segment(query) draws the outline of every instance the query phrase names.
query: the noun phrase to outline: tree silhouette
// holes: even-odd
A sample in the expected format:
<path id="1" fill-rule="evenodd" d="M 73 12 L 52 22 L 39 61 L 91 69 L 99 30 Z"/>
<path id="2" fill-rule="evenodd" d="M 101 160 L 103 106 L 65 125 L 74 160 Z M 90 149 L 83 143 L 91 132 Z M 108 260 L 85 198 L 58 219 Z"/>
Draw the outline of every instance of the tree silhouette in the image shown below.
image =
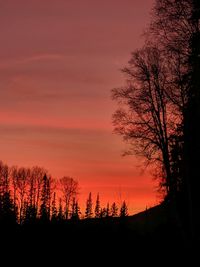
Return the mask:
<path id="1" fill-rule="evenodd" d="M 121 218 L 128 216 L 128 209 L 127 205 L 125 201 L 123 201 L 123 202 L 120 209 L 120 217 L 123 217 Z"/>
<path id="2" fill-rule="evenodd" d="M 30 169 L 27 169 L 22 167 L 18 169 L 17 184 L 17 188 L 19 196 L 19 221 L 22 225 L 25 214 L 23 213 L 25 210 L 25 205 L 24 205 L 26 200 L 25 199 L 27 188 L 28 180 L 27 178 L 30 174 Z"/>
<path id="3" fill-rule="evenodd" d="M 76 197 L 76 196 L 78 192 L 78 182 L 72 178 L 70 177 L 65 177 L 61 178 L 59 182 L 60 182 L 60 187 L 63 194 L 63 198 L 65 203 L 65 218 L 68 219 L 69 217 L 69 212 L 70 206 L 74 197 Z"/>
<path id="4" fill-rule="evenodd" d="M 75 216 L 76 220 L 79 219 L 80 219 L 81 212 L 80 209 L 78 202 L 79 201 L 76 201 L 75 208 Z"/>
<path id="5" fill-rule="evenodd" d="M 200 115 L 200 80 L 199 76 L 200 70 L 200 5 L 199 1 L 192 0 L 191 22 L 193 31 L 190 40 L 189 70 L 190 79 L 189 88 L 188 103 L 186 111 L 185 122 L 184 134 L 185 140 L 184 146 L 185 150 L 185 170 L 184 175 L 186 192 L 188 192 L 189 206 L 190 207 L 192 234 L 194 240 L 200 236 L 199 231 L 200 224 L 199 205 L 199 189 L 200 185 L 199 172 L 199 168 L 200 160 L 199 162 L 200 140 L 200 131 L 199 127 Z"/>
<path id="6" fill-rule="evenodd" d="M 64 219 L 63 211 L 62 202 L 62 198 L 60 198 L 59 201 L 59 205 L 58 214 L 57 218 L 59 222 L 62 222 Z"/>
<path id="7" fill-rule="evenodd" d="M 2 197 L 0 207 L 0 223 L 1 223 L 7 226 L 16 224 L 17 220 L 17 218 L 15 212 L 14 205 L 10 195 L 10 192 L 5 192 Z"/>
<path id="8" fill-rule="evenodd" d="M 80 209 L 78 203 L 78 202 L 75 198 L 74 196 L 72 203 L 72 204 L 71 219 L 74 220 L 79 220 L 80 218 L 80 212 L 81 214 Z"/>
<path id="9" fill-rule="evenodd" d="M 115 202 L 114 202 L 111 207 L 111 217 L 117 217 L 118 215 L 118 208 Z"/>
<path id="10" fill-rule="evenodd" d="M 48 173 L 46 169 L 36 166 L 32 168 L 31 173 L 31 175 L 35 178 L 33 178 L 35 182 L 34 195 L 33 197 L 34 201 L 34 205 L 37 211 L 37 215 L 39 216 L 40 207 L 41 193 L 43 181 L 43 178 L 46 173 Z"/>
<path id="11" fill-rule="evenodd" d="M 14 210 L 16 215 L 16 219 L 18 216 L 18 210 L 17 199 L 18 201 L 17 192 L 17 187 L 18 171 L 18 167 L 16 166 L 14 166 L 10 168 L 11 182 L 11 186 L 13 189 L 13 200 Z"/>
<path id="12" fill-rule="evenodd" d="M 56 191 L 55 193 L 54 191 L 53 196 L 51 207 L 51 221 L 54 222 L 57 220 L 57 214 L 56 199 Z"/>
<path id="13" fill-rule="evenodd" d="M 175 133 L 176 127 L 175 123 L 177 119 L 172 110 L 171 104 L 166 95 L 167 85 L 166 77 L 165 62 L 162 55 L 156 47 L 146 47 L 131 54 L 133 55 L 129 62 L 129 66 L 122 71 L 127 75 L 127 86 L 112 90 L 113 99 L 117 100 L 120 106 L 113 116 L 113 121 L 115 128 L 115 132 L 123 136 L 124 140 L 128 142 L 131 146 L 129 151 L 127 153 L 131 154 L 134 153 L 144 156 L 148 162 L 152 162 L 160 165 L 163 172 L 164 181 L 162 181 L 161 186 L 165 187 L 167 195 L 173 194 L 172 176 L 170 162 L 171 164 L 170 151 L 170 135 Z"/>
<path id="14" fill-rule="evenodd" d="M 11 198 L 10 189 L 10 184 L 9 173 L 10 173 L 8 165 L 7 165 L 0 161 L 0 223 L 2 223 L 6 225 L 8 224 L 12 224 L 16 223 L 17 217 L 16 219 L 15 207 Z"/>
<path id="15" fill-rule="evenodd" d="M 110 207 L 109 203 L 107 203 L 106 212 L 106 216 L 107 218 L 110 217 Z"/>
<path id="16" fill-rule="evenodd" d="M 43 178 L 43 182 L 41 196 L 41 201 L 40 214 L 40 218 L 43 223 L 45 223 L 49 221 L 50 217 L 50 213 L 49 198 L 49 179 L 46 174 L 45 174 Z"/>
<path id="17" fill-rule="evenodd" d="M 97 196 L 95 208 L 95 218 L 100 218 L 100 211 L 101 213 L 100 202 L 99 194 L 98 192 Z"/>
<path id="18" fill-rule="evenodd" d="M 92 209 L 92 195 L 90 191 L 87 201 L 86 202 L 85 218 L 89 219 L 90 217 L 91 219 L 93 214 Z"/>
<path id="19" fill-rule="evenodd" d="M 107 214 L 107 210 L 104 206 L 102 209 L 101 207 L 100 218 L 106 218 Z"/>
<path id="20" fill-rule="evenodd" d="M 171 102 L 175 104 L 179 103 L 179 107 L 182 115 L 181 121 L 183 141 L 182 160 L 181 166 L 182 170 L 180 199 L 179 204 L 184 212 L 190 220 L 190 233 L 193 237 L 198 235 L 198 230 L 200 223 L 198 193 L 198 188 L 200 187 L 199 170 L 199 165 L 200 135 L 198 123 L 200 119 L 200 98 L 199 94 L 200 82 L 199 76 L 200 64 L 200 29 L 199 25 L 200 17 L 200 2 L 197 0 L 181 0 L 179 1 L 167 0 L 156 1 L 154 8 L 154 15 L 150 30 L 151 30 L 150 38 L 164 51 L 166 59 L 168 57 L 168 69 L 171 70 L 169 91 Z M 180 99 L 185 100 L 180 102 Z M 151 35 L 153 33 L 153 39 Z M 175 69 L 173 65 L 177 67 Z"/>
<path id="21" fill-rule="evenodd" d="M 166 192 L 166 200 L 173 202 L 182 199 L 190 211 L 194 205 L 193 214 L 197 214 L 198 195 L 197 190 L 200 186 L 198 177 L 199 169 L 198 155 L 200 148 L 199 131 L 198 122 L 200 119 L 199 103 L 200 103 L 199 91 L 200 81 L 198 73 L 200 68 L 199 49 L 200 45 L 199 8 L 199 1 L 195 0 L 182 0 L 178 1 L 170 0 L 156 0 L 154 6 L 152 19 L 149 30 L 146 35 L 145 46 L 141 49 L 133 52 L 128 67 L 123 69 L 127 79 L 127 85 L 121 88 L 114 89 L 112 92 L 113 98 L 118 101 L 120 107 L 113 116 L 113 121 L 116 133 L 122 135 L 125 141 L 131 145 L 128 154 L 134 153 L 145 156 L 147 163 L 153 163 L 156 171 L 159 175 L 160 185 Z"/>

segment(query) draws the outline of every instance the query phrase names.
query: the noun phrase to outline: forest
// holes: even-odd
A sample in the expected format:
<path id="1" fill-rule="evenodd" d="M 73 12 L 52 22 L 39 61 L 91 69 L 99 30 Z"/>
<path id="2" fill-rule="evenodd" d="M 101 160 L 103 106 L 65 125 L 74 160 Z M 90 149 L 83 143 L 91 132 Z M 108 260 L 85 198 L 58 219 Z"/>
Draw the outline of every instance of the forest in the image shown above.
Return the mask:
<path id="1" fill-rule="evenodd" d="M 65 176 L 59 179 L 53 179 L 45 169 L 37 166 L 30 168 L 25 168 L 23 167 L 19 168 L 15 166 L 10 167 L 6 164 L 0 161 L 0 175 L 1 179 L 0 188 L 0 224 L 6 225 L 11 224 L 25 225 L 23 224 L 46 223 L 50 223 L 63 222 L 70 219 L 74 220 L 96 218 L 121 217 L 128 216 L 128 208 L 125 200 L 123 201 L 119 209 L 116 203 L 114 201 L 111 206 L 107 203 L 106 207 L 101 207 L 99 194 L 97 194 L 96 200 L 94 208 L 93 207 L 92 193 L 90 192 L 87 200 L 86 201 L 86 207 L 83 214 L 80 209 L 77 197 L 79 193 L 79 186 L 77 181 L 71 177 Z"/>

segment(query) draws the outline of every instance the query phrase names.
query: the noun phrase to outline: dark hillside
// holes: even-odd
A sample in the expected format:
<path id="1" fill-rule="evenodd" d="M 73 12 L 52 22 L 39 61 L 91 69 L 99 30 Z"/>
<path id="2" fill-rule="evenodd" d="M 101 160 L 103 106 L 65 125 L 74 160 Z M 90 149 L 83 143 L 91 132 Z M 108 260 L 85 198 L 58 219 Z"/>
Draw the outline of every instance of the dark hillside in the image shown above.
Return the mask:
<path id="1" fill-rule="evenodd" d="M 166 205 L 160 205 L 135 215 L 122 218 L 89 219 L 85 220 L 75 221 L 70 220 L 64 223 L 48 224 L 43 225 L 40 223 L 32 225 L 25 225 L 12 230 L 8 229 L 1 232 L 3 248 L 4 252 L 8 252 L 8 248 L 17 254 L 21 251 L 26 252 L 26 256 L 30 258 L 33 252 L 37 259 L 37 256 L 44 259 L 63 262 L 64 258 L 76 261 L 81 260 L 87 263 L 87 257 L 93 257 L 100 263 L 107 259 L 107 262 L 120 263 L 127 262 L 140 259 L 141 263 L 148 261 L 158 265 L 160 259 L 164 259 L 165 263 L 173 261 L 184 262 L 190 260 L 189 249 L 186 244 L 183 233 L 175 215 Z"/>

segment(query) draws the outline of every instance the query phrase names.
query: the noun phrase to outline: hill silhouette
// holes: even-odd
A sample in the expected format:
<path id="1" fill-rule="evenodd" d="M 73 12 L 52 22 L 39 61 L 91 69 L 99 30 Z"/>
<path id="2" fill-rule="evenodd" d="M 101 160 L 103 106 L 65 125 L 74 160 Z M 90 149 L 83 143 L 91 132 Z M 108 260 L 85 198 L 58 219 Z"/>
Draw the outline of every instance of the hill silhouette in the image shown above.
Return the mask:
<path id="1" fill-rule="evenodd" d="M 55 262 L 62 264 L 69 261 L 75 263 L 79 261 L 90 264 L 94 263 L 92 259 L 95 259 L 100 264 L 115 264 L 120 263 L 127 267 L 128 262 L 152 263 L 156 266 L 164 266 L 168 263 L 180 263 L 191 262 L 192 257 L 187 238 L 178 219 L 174 210 L 164 203 L 132 216 L 128 216 L 123 218 L 115 218 L 87 219 L 74 221 L 70 220 L 60 223 L 50 223 L 46 224 L 39 223 L 23 225 L 10 228 L 9 226 L 1 228 L 1 235 L 2 255 L 21 255 L 29 260 L 34 261 Z M 162 265 L 160 261 L 163 261 Z"/>

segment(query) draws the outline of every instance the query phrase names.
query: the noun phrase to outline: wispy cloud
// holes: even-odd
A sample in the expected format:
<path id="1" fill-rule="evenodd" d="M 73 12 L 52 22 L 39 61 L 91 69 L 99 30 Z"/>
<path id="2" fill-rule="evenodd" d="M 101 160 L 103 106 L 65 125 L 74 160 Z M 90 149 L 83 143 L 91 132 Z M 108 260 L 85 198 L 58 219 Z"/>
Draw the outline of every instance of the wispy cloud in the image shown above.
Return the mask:
<path id="1" fill-rule="evenodd" d="M 25 57 L 21 58 L 9 59 L 4 60 L 0 62 L 0 68 L 3 69 L 10 67 L 12 67 L 16 65 L 29 64 L 36 62 L 47 61 L 55 61 L 62 60 L 64 59 L 64 55 L 55 53 L 45 53 L 43 54 L 38 54 L 32 55 Z"/>

